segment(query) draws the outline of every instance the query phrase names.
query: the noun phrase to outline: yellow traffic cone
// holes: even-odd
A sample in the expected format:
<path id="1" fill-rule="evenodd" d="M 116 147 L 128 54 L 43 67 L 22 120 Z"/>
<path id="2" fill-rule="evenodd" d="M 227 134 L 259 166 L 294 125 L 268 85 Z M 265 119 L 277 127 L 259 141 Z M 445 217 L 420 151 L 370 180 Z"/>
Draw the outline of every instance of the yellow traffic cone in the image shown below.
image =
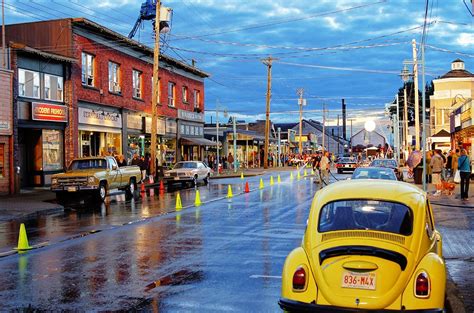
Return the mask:
<path id="1" fill-rule="evenodd" d="M 270 178 L 270 184 L 271 186 L 274 185 L 274 180 L 272 175 Z"/>
<path id="2" fill-rule="evenodd" d="M 240 177 L 243 181 L 244 177 L 243 172 L 242 171 Z"/>
<path id="3" fill-rule="evenodd" d="M 302 176 L 307 177 L 307 171 L 305 168 L 304 173 L 304 175 Z"/>
<path id="4" fill-rule="evenodd" d="M 195 206 L 200 206 L 202 203 L 200 198 L 200 194 L 199 190 L 196 190 L 195 199 L 195 203 L 194 201 Z"/>
<path id="5" fill-rule="evenodd" d="M 19 236 L 18 241 L 18 245 L 16 249 L 14 250 L 23 251 L 33 249 L 30 247 L 28 242 L 26 230 L 24 223 L 21 223 L 20 228 Z"/>
<path id="6" fill-rule="evenodd" d="M 290 180 L 293 180 L 294 179 L 293 172 L 291 172 L 290 175 Z"/>
<path id="7" fill-rule="evenodd" d="M 231 185 L 229 183 L 228 187 L 227 198 L 232 198 L 233 196 Z"/>
<path id="8" fill-rule="evenodd" d="M 263 189 L 264 187 L 263 179 L 261 178 L 260 180 L 259 189 Z"/>
<path id="9" fill-rule="evenodd" d="M 281 179 L 280 174 L 278 174 L 277 179 L 277 183 L 280 184 L 281 183 Z"/>
<path id="10" fill-rule="evenodd" d="M 177 210 L 181 210 L 182 208 L 182 204 L 180 196 L 180 194 L 178 191 L 176 199 L 176 203 L 175 207 Z"/>
<path id="11" fill-rule="evenodd" d="M 298 171 L 297 175 L 297 179 L 300 180 L 301 178 L 300 172 Z"/>

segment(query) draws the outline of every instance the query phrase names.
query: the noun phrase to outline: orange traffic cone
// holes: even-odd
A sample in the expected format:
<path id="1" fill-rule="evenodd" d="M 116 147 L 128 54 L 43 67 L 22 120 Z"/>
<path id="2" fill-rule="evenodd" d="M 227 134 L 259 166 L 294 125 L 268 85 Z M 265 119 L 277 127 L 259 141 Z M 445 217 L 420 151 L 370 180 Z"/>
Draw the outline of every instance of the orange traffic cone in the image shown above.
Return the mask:
<path id="1" fill-rule="evenodd" d="M 145 191 L 145 183 L 142 183 L 141 186 L 141 191 L 140 189 L 141 193 L 145 193 L 146 189 Z"/>
<path id="2" fill-rule="evenodd" d="M 248 181 L 247 183 L 246 181 L 245 188 L 245 193 L 249 193 L 250 192 L 249 187 Z"/>
<path id="3" fill-rule="evenodd" d="M 160 187 L 159 188 L 160 192 L 164 192 L 165 188 L 164 187 L 163 180 L 161 180 L 160 183 Z"/>

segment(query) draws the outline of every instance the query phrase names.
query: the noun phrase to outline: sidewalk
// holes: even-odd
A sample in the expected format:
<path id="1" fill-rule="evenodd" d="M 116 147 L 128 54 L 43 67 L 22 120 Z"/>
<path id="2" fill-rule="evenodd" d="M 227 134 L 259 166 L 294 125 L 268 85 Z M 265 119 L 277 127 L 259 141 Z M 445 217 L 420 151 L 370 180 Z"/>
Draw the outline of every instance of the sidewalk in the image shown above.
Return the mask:
<path id="1" fill-rule="evenodd" d="M 61 205 L 53 202 L 55 198 L 55 194 L 48 189 L 44 188 L 33 188 L 35 189 L 22 190 L 21 194 L 9 196 L 0 197 L 0 222 L 29 218 L 41 214 L 45 214 L 62 211 L 65 208 Z"/>

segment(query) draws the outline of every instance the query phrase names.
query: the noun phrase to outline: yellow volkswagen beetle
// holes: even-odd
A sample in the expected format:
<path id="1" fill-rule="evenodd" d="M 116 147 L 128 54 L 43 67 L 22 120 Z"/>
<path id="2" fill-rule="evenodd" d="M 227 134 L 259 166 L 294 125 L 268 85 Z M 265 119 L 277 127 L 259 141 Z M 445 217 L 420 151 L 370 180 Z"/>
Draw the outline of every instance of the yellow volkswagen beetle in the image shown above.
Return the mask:
<path id="1" fill-rule="evenodd" d="M 279 304 L 282 309 L 289 312 L 344 312 L 371 311 L 444 312 L 444 306 L 446 279 L 446 268 L 442 253 L 442 242 L 440 233 L 435 229 L 433 214 L 425 192 L 411 184 L 395 181 L 365 180 L 352 180 L 338 182 L 328 186 L 316 193 L 312 203 L 310 214 L 301 247 L 296 248 L 287 256 L 282 273 L 282 289 Z"/>

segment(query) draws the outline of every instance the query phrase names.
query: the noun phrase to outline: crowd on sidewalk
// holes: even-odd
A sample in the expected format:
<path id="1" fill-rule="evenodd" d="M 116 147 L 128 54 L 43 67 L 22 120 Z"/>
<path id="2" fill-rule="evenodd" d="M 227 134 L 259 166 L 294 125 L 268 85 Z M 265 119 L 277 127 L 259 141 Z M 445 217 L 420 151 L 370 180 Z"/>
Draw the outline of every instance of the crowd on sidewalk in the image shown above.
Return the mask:
<path id="1" fill-rule="evenodd" d="M 427 182 L 431 183 L 435 190 L 432 196 L 440 196 L 444 190 L 453 192 L 455 184 L 460 184 L 460 196 L 461 200 L 468 200 L 469 196 L 469 187 L 471 172 L 471 161 L 466 149 L 456 149 L 443 154 L 441 150 L 432 150 L 427 152 L 426 157 L 426 162 L 427 166 L 426 175 Z"/>

